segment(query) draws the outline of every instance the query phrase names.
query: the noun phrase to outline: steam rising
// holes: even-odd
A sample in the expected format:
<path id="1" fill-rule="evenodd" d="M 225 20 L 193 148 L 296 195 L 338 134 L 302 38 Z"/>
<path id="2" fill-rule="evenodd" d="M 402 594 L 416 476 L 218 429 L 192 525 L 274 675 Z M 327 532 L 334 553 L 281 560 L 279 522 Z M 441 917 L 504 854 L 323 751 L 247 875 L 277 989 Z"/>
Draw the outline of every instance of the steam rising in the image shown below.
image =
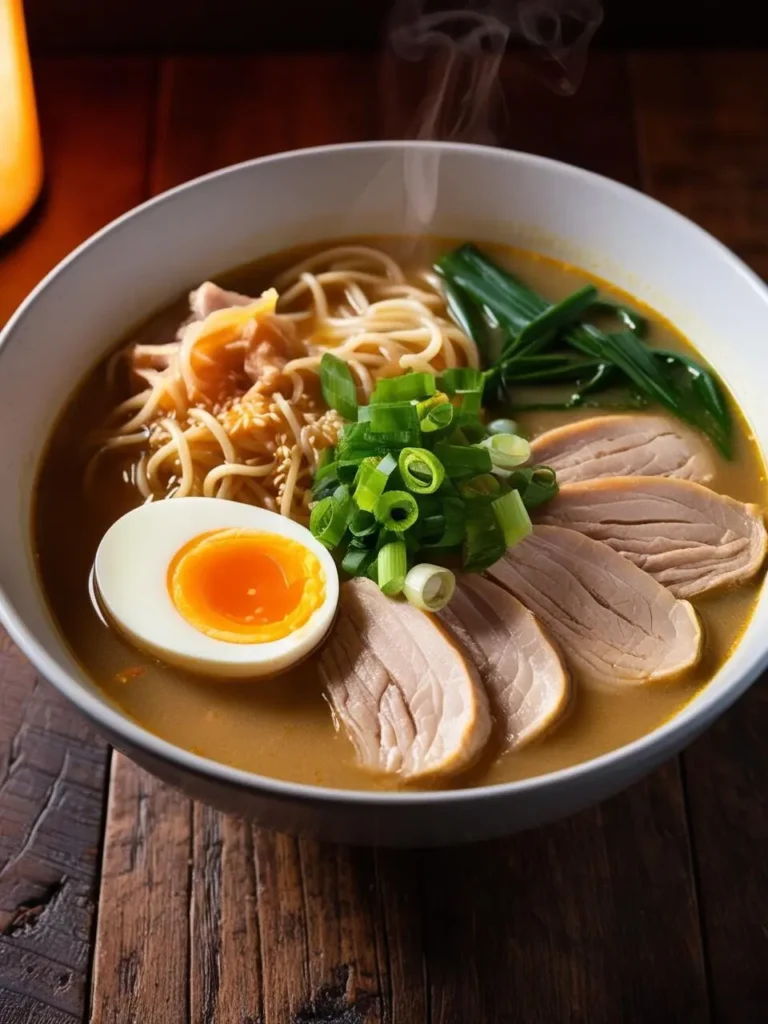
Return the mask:
<path id="1" fill-rule="evenodd" d="M 539 66 L 547 71 L 548 84 L 563 96 L 573 94 L 580 83 L 586 62 L 588 46 L 603 17 L 601 0 L 467 0 L 462 4 L 451 4 L 451 0 L 395 0 L 390 26 L 390 43 L 394 55 L 402 61 L 425 63 L 430 78 L 426 96 L 411 131 L 412 138 L 492 144 L 497 138 L 493 128 L 495 117 L 503 112 L 503 99 L 499 85 L 499 66 L 509 48 L 522 44 L 540 58 Z M 409 204 L 410 230 L 423 232 L 433 215 L 437 196 L 439 153 L 407 153 L 404 168 Z"/>

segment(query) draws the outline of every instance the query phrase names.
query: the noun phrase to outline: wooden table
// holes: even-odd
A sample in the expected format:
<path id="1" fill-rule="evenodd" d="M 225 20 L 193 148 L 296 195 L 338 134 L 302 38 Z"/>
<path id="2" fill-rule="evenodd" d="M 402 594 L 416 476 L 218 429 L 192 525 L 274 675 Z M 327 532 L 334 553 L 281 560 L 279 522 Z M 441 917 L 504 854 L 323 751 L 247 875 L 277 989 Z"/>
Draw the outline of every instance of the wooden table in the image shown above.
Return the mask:
<path id="1" fill-rule="evenodd" d="M 494 1024 L 759 1022 L 768 1014 L 768 695 L 761 683 L 685 754 L 624 794 L 563 823 L 499 843 L 429 852 L 384 852 L 332 847 L 263 832 L 187 800 L 112 752 L 3 639 L 0 657 L 0 1024 L 61 1024 L 74 1021 L 193 1024 Z M 41 60 L 36 69 L 49 175 L 48 203 L 24 240 L 0 250 L 0 321 L 50 267 L 91 232 L 149 195 L 222 165 L 297 146 L 402 134 L 412 104 L 406 92 L 394 98 L 371 56 Z M 569 100 L 550 95 L 508 66 L 503 73 L 510 119 L 502 143 L 564 159 L 641 187 L 705 225 L 765 276 L 768 266 L 768 54 L 594 54 L 579 95 Z"/>

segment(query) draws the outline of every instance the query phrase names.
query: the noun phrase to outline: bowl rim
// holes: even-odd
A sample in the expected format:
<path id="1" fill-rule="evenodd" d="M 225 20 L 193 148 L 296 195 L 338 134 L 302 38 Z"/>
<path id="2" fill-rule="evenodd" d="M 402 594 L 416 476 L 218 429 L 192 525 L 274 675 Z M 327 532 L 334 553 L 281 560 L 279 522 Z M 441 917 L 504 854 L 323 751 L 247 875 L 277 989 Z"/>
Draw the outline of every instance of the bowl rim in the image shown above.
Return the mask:
<path id="1" fill-rule="evenodd" d="M 703 728 L 741 696 L 768 665 L 768 644 L 750 658 L 742 673 L 720 693 L 712 692 L 709 684 L 664 724 L 630 743 L 583 762 L 539 776 L 509 782 L 457 789 L 406 791 L 383 791 L 333 788 L 283 780 L 240 769 L 191 752 L 156 735 L 86 689 L 74 674 L 59 666 L 25 623 L 0 583 L 0 623 L 37 671 L 92 721 L 133 748 L 192 773 L 227 785 L 297 802 L 372 805 L 381 808 L 413 807 L 499 800 L 519 794 L 543 793 L 566 783 L 574 783 L 593 774 L 599 775 L 625 764 L 657 763 L 680 748 L 680 735 L 695 733 L 697 721 Z M 35 286 L 0 331 L 0 355 L 13 342 L 18 325 L 29 315 L 39 297 L 68 268 L 129 222 L 152 213 L 153 209 L 200 185 L 238 173 L 255 166 L 335 152 L 378 151 L 398 155 L 406 149 L 466 153 L 553 169 L 563 176 L 585 180 L 636 206 L 654 209 L 672 221 L 681 224 L 756 291 L 768 307 L 768 287 L 742 260 L 706 230 L 660 201 L 636 189 L 592 171 L 554 159 L 522 151 L 461 143 L 393 139 L 317 146 L 291 150 L 243 161 L 199 176 L 154 196 L 109 222 L 70 252 Z"/>

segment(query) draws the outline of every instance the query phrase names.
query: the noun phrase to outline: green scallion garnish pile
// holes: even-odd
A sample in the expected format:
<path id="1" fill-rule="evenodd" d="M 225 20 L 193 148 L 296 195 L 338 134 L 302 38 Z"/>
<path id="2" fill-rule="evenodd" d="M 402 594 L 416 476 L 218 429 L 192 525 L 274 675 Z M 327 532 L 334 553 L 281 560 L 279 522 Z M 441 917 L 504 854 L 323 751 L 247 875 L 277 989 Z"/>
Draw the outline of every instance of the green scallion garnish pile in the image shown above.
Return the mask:
<path id="1" fill-rule="evenodd" d="M 357 406 L 354 380 L 347 363 L 326 352 L 321 360 L 320 374 L 324 400 L 348 421 L 342 428 L 336 447 L 325 450 L 315 473 L 310 528 L 314 536 L 339 556 L 342 570 L 350 576 L 369 576 L 389 596 L 403 592 L 415 605 L 435 611 L 444 605 L 453 591 L 453 575 L 432 559 L 457 558 L 465 571 L 481 573 L 532 530 L 528 510 L 551 498 L 558 491 L 554 472 L 546 467 L 525 467 L 531 448 L 507 420 L 484 426 L 481 415 L 486 374 L 471 368 L 447 369 L 440 377 L 416 372 L 378 381 L 368 406 Z"/>

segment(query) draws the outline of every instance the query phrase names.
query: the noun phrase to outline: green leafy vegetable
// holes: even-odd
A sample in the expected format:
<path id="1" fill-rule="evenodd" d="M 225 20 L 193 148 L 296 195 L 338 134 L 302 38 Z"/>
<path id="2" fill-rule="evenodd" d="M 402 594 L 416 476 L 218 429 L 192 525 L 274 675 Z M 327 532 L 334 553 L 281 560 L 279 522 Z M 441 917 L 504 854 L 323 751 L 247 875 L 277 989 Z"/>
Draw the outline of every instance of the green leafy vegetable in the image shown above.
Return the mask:
<path id="1" fill-rule="evenodd" d="M 312 510 L 310 518 L 310 530 L 313 536 L 328 548 L 332 550 L 340 543 L 346 529 L 348 512 L 346 504 L 332 496 L 328 496 L 317 503 Z"/>
<path id="2" fill-rule="evenodd" d="M 503 352 L 503 356 L 529 356 L 546 346 L 560 334 L 563 329 L 577 322 L 581 316 L 597 299 L 597 289 L 591 285 L 586 285 L 561 301 L 546 308 L 525 326 L 508 344 Z"/>
<path id="3" fill-rule="evenodd" d="M 482 358 L 487 361 L 490 359 L 490 332 L 489 327 L 482 313 L 448 277 L 443 277 L 442 281 L 448 310 L 453 319 L 467 337 L 474 342 Z"/>
<path id="4" fill-rule="evenodd" d="M 727 401 L 715 374 L 688 356 L 654 350 L 641 341 L 646 326 L 643 317 L 619 303 L 598 299 L 595 288 L 589 284 L 559 303 L 551 305 L 497 265 L 474 246 L 466 244 L 440 258 L 436 268 L 457 294 L 475 305 L 477 315 L 491 313 L 495 321 L 506 329 L 507 337 L 500 356 L 486 368 L 484 394 L 493 399 L 504 395 L 507 387 L 522 384 L 547 384 L 574 379 L 578 387 L 566 398 L 558 402 L 516 405 L 516 408 L 635 407 L 644 402 L 656 402 L 706 434 L 722 454 L 730 458 L 732 449 L 732 423 Z M 580 320 L 587 315 L 608 313 L 619 320 L 624 329 L 608 333 Z M 621 402 L 594 402 L 586 397 L 616 385 L 626 392 Z M 579 353 L 543 351 L 556 343 Z"/>

